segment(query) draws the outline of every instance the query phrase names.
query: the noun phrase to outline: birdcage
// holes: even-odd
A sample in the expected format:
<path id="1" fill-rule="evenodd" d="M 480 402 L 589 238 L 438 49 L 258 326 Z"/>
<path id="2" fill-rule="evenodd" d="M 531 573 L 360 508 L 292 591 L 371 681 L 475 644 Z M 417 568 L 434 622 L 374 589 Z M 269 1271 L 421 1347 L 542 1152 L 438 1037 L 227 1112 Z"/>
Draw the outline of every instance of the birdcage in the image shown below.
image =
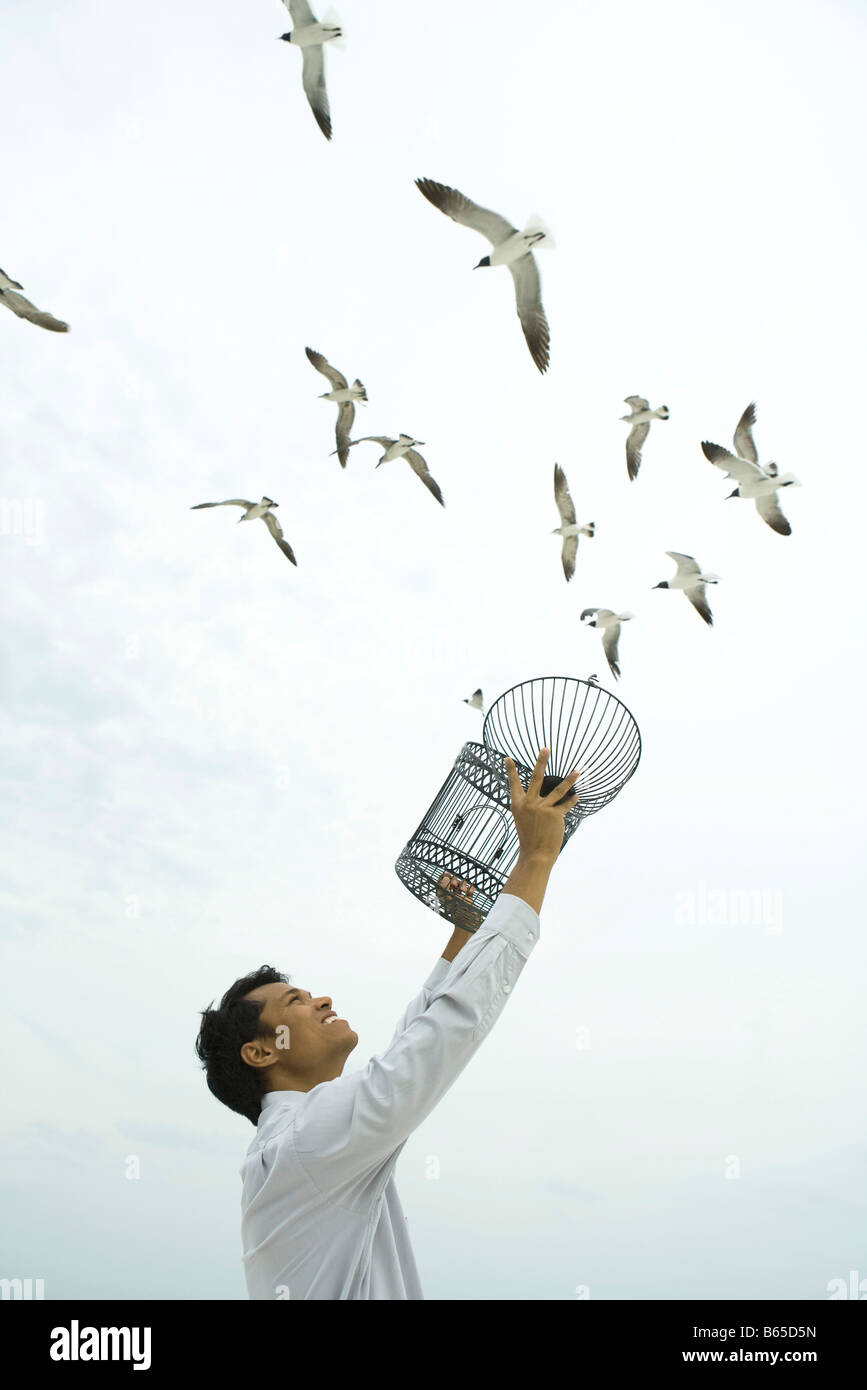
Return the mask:
<path id="1" fill-rule="evenodd" d="M 593 682 L 566 677 L 545 677 L 523 682 L 498 697 L 483 720 L 482 743 L 468 742 L 463 746 L 445 783 L 396 862 L 396 873 L 411 893 L 455 925 L 474 932 L 495 903 L 517 859 L 520 844 L 510 809 L 510 791 L 504 758 L 512 757 L 522 786 L 526 789 L 542 747 L 550 749 L 542 791 L 545 796 L 577 766 L 579 801 L 564 817 L 563 848 L 585 818 L 609 804 L 635 772 L 641 753 L 641 739 L 635 719 L 619 699 Z M 446 889 L 439 882 L 446 873 L 469 885 L 470 894 Z"/>

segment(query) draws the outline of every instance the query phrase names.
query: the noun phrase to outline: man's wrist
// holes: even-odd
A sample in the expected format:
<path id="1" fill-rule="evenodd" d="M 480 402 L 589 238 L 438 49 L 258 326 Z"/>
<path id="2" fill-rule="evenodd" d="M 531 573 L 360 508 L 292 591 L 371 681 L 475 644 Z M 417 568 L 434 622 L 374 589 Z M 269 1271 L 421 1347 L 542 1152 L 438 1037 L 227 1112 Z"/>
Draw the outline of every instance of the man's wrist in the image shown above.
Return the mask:
<path id="1" fill-rule="evenodd" d="M 559 851 L 555 852 L 536 850 L 524 850 L 519 848 L 518 858 L 515 865 L 516 869 L 520 865 L 542 869 L 547 868 L 549 873 L 559 855 Z"/>

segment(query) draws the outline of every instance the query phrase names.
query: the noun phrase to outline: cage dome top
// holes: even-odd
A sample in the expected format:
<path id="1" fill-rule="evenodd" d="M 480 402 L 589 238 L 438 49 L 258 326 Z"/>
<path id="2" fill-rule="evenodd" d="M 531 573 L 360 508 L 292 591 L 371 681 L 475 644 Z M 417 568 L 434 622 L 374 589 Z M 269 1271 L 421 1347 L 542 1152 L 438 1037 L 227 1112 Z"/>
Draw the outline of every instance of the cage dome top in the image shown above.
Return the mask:
<path id="1" fill-rule="evenodd" d="M 551 749 L 545 773 L 560 780 L 577 766 L 581 773 L 578 785 L 584 815 L 610 802 L 636 770 L 641 752 L 641 739 L 635 718 L 619 699 L 594 683 L 571 677 L 540 677 L 520 683 L 505 692 L 491 705 L 483 724 L 482 737 L 484 744 L 524 767 L 534 768 L 541 747 Z"/>

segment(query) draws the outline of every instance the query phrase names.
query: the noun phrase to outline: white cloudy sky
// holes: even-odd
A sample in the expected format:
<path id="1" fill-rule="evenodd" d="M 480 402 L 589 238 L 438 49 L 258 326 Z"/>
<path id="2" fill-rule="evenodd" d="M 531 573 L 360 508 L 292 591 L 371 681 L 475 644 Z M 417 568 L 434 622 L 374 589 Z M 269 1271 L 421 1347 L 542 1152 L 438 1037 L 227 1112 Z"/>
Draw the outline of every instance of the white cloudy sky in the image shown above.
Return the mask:
<path id="1" fill-rule="evenodd" d="M 210 1097 L 193 1052 L 199 1012 L 240 974 L 267 961 L 333 1001 L 360 1034 L 348 1070 L 383 1048 L 449 934 L 398 882 L 393 863 L 481 718 L 461 701 L 481 684 L 487 699 L 533 675 L 606 673 L 599 636 L 578 623 L 585 605 L 629 609 L 618 690 L 644 737 L 640 769 L 615 803 L 581 827 L 552 874 L 539 943 L 495 1032 L 402 1154 L 396 1174 L 428 1299 L 509 1299 L 824 1298 L 829 1280 L 867 1269 L 863 1076 L 864 936 L 860 406 L 864 378 L 863 135 L 867 14 L 857 2 L 551 3 L 529 24 L 526 5 L 466 3 L 458 16 L 392 0 L 341 4 L 347 48 L 326 55 L 335 139 L 325 142 L 305 102 L 282 4 L 4 0 L 0 98 L 5 198 L 0 265 L 72 330 L 60 337 L 2 313 L 4 886 L 2 890 L 3 1051 L 7 1060 L 3 1276 L 44 1277 L 47 1297 L 243 1299 L 238 1171 L 253 1129 Z M 433 209 L 412 185 L 420 175 L 451 184 L 519 223 L 540 212 L 558 241 L 539 261 L 551 334 L 551 370 L 540 376 L 520 335 L 508 272 L 470 273 L 486 244 Z M 332 457 L 334 412 L 303 352 L 309 343 L 369 389 L 355 433 L 414 431 L 447 502 L 443 511 L 401 462 L 374 471 L 375 445 L 354 450 L 345 472 Z M 702 438 L 725 444 L 752 399 L 759 453 L 802 481 L 783 495 L 793 536 L 777 537 L 701 456 Z M 563 465 L 581 517 L 597 524 L 568 587 L 560 568 L 551 474 Z M 664 551 L 684 550 L 720 576 L 708 629 L 680 595 L 651 589 L 673 569 Z M 292 569 L 259 525 L 237 527 L 233 510 L 191 513 L 197 501 L 272 495 L 299 562 Z M 635 392 L 669 406 L 670 420 L 653 426 L 636 483 L 625 474 L 623 398 Z M 730 920 L 737 893 L 764 894 L 757 920 Z"/>

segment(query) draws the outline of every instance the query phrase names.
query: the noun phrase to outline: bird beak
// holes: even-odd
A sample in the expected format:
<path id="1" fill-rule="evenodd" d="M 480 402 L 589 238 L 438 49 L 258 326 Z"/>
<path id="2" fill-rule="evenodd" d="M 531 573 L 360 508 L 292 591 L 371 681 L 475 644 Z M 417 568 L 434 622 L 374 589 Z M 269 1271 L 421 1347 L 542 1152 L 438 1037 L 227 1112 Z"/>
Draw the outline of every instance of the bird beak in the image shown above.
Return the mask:
<path id="1" fill-rule="evenodd" d="M 728 494 L 724 500 L 730 500 L 737 495 L 737 489 L 732 492 L 733 493 Z"/>

